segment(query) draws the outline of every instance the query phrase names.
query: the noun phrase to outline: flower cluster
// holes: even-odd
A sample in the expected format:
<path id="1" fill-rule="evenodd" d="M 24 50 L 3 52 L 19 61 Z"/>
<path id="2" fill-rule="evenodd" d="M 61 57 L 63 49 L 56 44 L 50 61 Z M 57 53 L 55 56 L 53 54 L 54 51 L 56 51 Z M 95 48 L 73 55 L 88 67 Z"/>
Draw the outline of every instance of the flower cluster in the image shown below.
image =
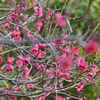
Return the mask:
<path id="1" fill-rule="evenodd" d="M 0 91 L 0 95 L 7 99 L 16 100 L 20 98 L 27 98 L 31 100 L 49 100 L 48 97 L 52 100 L 87 100 L 87 97 L 83 94 L 87 91 L 85 90 L 87 86 L 94 86 L 91 88 L 95 89 L 99 82 L 98 82 L 100 74 L 100 52 L 99 43 L 97 39 L 99 35 L 95 35 L 95 39 L 91 34 L 88 38 L 84 37 L 88 34 L 88 31 L 91 32 L 90 29 L 86 30 L 86 34 L 82 37 L 73 34 L 78 26 L 78 22 L 73 29 L 71 25 L 72 19 L 76 20 L 78 18 L 71 18 L 71 12 L 63 11 L 64 7 L 63 7 L 61 12 L 55 5 L 54 9 L 47 7 L 50 1 L 41 3 L 40 1 L 34 0 L 30 0 L 23 2 L 20 0 L 16 0 L 11 4 L 15 4 L 15 8 L 10 10 L 13 10 L 8 13 L 6 17 L 0 18 L 1 21 L 0 26 L 0 81 L 0 87 L 1 87 Z M 99 95 L 95 94 L 94 100 L 100 100 Z M 92 35 L 98 26 L 98 25 L 97 26 L 92 33 Z M 83 17 L 78 21 L 80 22 Z M 46 2 L 46 6 L 45 5 Z"/>

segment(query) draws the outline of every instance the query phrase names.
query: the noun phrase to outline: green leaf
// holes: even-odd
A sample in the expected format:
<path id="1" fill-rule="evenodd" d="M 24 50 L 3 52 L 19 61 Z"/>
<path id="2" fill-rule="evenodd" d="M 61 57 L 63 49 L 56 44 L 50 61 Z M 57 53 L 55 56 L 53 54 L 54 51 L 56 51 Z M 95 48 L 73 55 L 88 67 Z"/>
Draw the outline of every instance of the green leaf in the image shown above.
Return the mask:
<path id="1" fill-rule="evenodd" d="M 100 49 L 98 49 L 97 53 L 96 51 L 95 59 L 93 60 L 97 61 L 100 56 Z"/>

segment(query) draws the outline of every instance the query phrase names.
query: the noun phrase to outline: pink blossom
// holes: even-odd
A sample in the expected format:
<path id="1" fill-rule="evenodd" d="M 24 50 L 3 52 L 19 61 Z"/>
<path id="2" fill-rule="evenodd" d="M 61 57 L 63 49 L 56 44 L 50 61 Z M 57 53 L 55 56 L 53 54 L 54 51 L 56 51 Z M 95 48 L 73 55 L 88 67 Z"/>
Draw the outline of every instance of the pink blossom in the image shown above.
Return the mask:
<path id="1" fill-rule="evenodd" d="M 63 16 L 62 16 L 60 12 L 58 12 L 55 14 L 55 18 L 59 26 L 64 27 L 66 26 L 66 21 Z"/>
<path id="2" fill-rule="evenodd" d="M 100 75 L 100 69 L 95 73 L 98 75 Z"/>
<path id="3" fill-rule="evenodd" d="M 37 26 L 41 27 L 42 25 L 43 27 L 43 21 L 41 20 L 37 20 L 37 24 L 36 22 Z"/>
<path id="4" fill-rule="evenodd" d="M 70 66 L 71 68 L 72 62 L 70 58 L 70 61 L 67 57 L 66 59 L 60 61 L 60 67 L 59 68 L 63 70 L 69 70 Z"/>
<path id="5" fill-rule="evenodd" d="M 27 67 L 25 67 L 23 71 L 24 71 L 24 75 L 27 76 L 29 75 L 30 71 L 31 70 Z"/>
<path id="6" fill-rule="evenodd" d="M 19 35 L 18 35 L 14 37 L 14 40 L 17 41 L 21 41 L 22 39 L 23 38 Z"/>
<path id="7" fill-rule="evenodd" d="M 63 78 L 63 73 L 60 71 L 56 71 L 54 72 L 55 76 L 59 76 L 57 77 Z"/>
<path id="8" fill-rule="evenodd" d="M 18 68 L 19 67 L 22 67 L 23 65 L 23 61 L 21 60 L 17 60 L 16 64 Z"/>
<path id="9" fill-rule="evenodd" d="M 17 96 L 13 95 L 9 95 L 9 98 L 13 100 L 17 100 Z M 12 92 L 11 94 L 13 94 Z"/>
<path id="10" fill-rule="evenodd" d="M 43 21 L 41 20 L 37 20 L 36 25 L 36 30 L 39 31 L 40 31 L 40 30 L 43 25 Z"/>
<path id="11" fill-rule="evenodd" d="M 91 72 L 95 70 L 97 67 L 95 64 L 93 65 L 92 66 L 88 71 L 87 69 L 87 72 Z"/>
<path id="12" fill-rule="evenodd" d="M 70 52 L 69 48 L 68 47 L 64 47 L 66 48 L 63 48 L 63 52 L 65 52 L 67 54 L 71 53 Z"/>
<path id="13" fill-rule="evenodd" d="M 22 28 L 22 32 L 25 33 L 28 31 L 28 27 L 27 26 L 23 26 Z"/>
<path id="14" fill-rule="evenodd" d="M 39 100 L 46 100 L 44 96 L 42 96 L 37 99 Z"/>
<path id="15" fill-rule="evenodd" d="M 9 29 L 10 29 L 10 27 L 9 23 L 4 23 L 3 26 L 4 28 Z"/>
<path id="16" fill-rule="evenodd" d="M 63 82 L 58 85 L 60 86 L 58 87 L 63 88 Z"/>
<path id="17" fill-rule="evenodd" d="M 77 56 L 78 56 L 79 52 L 79 48 L 75 46 L 72 48 L 72 53 Z"/>
<path id="18" fill-rule="evenodd" d="M 39 53 L 37 57 L 38 58 L 44 58 L 46 54 L 44 51 L 40 50 L 39 49 Z"/>
<path id="19" fill-rule="evenodd" d="M 64 73 L 63 76 L 64 79 L 67 80 L 70 78 L 68 74 L 66 73 Z"/>
<path id="20" fill-rule="evenodd" d="M 47 76 L 50 78 L 54 76 L 53 75 L 54 69 L 46 69 Z"/>
<path id="21" fill-rule="evenodd" d="M 86 54 L 91 55 L 91 54 L 96 52 L 97 51 L 99 47 L 98 43 L 93 40 L 90 40 L 85 47 L 85 49 L 84 49 Z"/>
<path id="22" fill-rule="evenodd" d="M 18 60 L 24 61 L 24 57 L 21 55 L 20 55 L 16 58 L 18 58 Z"/>
<path id="23" fill-rule="evenodd" d="M 31 54 L 35 56 L 38 54 L 39 50 L 38 47 L 39 49 L 38 44 L 36 44 L 30 51 Z"/>
<path id="24" fill-rule="evenodd" d="M 9 57 L 6 62 L 6 66 L 8 66 L 12 64 L 14 60 L 14 58 Z"/>
<path id="25" fill-rule="evenodd" d="M 12 36 L 14 37 L 21 34 L 19 29 L 14 29 L 12 32 Z"/>
<path id="26" fill-rule="evenodd" d="M 86 97 L 83 97 L 78 100 L 86 100 Z"/>
<path id="27" fill-rule="evenodd" d="M 43 43 L 39 43 L 38 45 L 40 48 L 44 48 L 47 47 L 47 44 Z"/>
<path id="28" fill-rule="evenodd" d="M 17 91 L 19 90 L 20 91 L 23 89 L 19 87 L 15 87 L 14 90 Z"/>
<path id="29" fill-rule="evenodd" d="M 36 17 L 41 17 L 43 14 L 43 8 L 37 6 L 35 7 L 34 8 L 34 12 L 35 10 Z"/>
<path id="30" fill-rule="evenodd" d="M 5 93 L 3 94 L 7 94 L 9 92 L 6 88 L 3 92 Z"/>
<path id="31" fill-rule="evenodd" d="M 25 57 L 24 60 L 25 63 L 30 64 L 30 57 Z"/>
<path id="32" fill-rule="evenodd" d="M 58 97 L 57 96 L 55 100 L 63 100 L 63 97 L 59 96 Z"/>
<path id="33" fill-rule="evenodd" d="M 25 34 L 27 38 L 30 38 L 31 35 L 29 31 L 28 30 Z"/>
<path id="34" fill-rule="evenodd" d="M 88 73 L 86 77 L 86 80 L 91 83 L 92 83 L 93 74 L 92 73 Z"/>
<path id="35" fill-rule="evenodd" d="M 87 65 L 84 59 L 85 58 L 79 57 L 81 58 L 78 58 L 76 63 L 78 67 L 79 70 L 81 71 L 85 71 L 87 67 Z"/>
<path id="36" fill-rule="evenodd" d="M 38 67 L 39 70 L 42 71 L 44 70 L 44 64 L 40 64 Z"/>
<path id="37" fill-rule="evenodd" d="M 23 9 L 27 8 L 29 4 L 27 3 L 29 2 L 23 2 L 22 9 Z"/>
<path id="38" fill-rule="evenodd" d="M 28 38 L 33 39 L 34 39 L 34 36 L 33 35 L 29 35 L 31 36 Z"/>
<path id="39" fill-rule="evenodd" d="M 12 65 L 10 65 L 6 67 L 6 73 L 8 74 L 14 70 L 12 69 L 14 69 Z"/>
<path id="40" fill-rule="evenodd" d="M 54 62 L 51 64 L 55 67 L 58 65 L 56 64 L 58 63 Z"/>
<path id="41" fill-rule="evenodd" d="M 62 39 L 55 39 L 54 42 L 54 44 L 62 44 Z"/>
<path id="42" fill-rule="evenodd" d="M 26 88 L 28 89 L 32 89 L 33 90 L 34 89 L 34 85 L 30 83 L 31 84 L 27 84 Z"/>
<path id="43" fill-rule="evenodd" d="M 14 20 L 18 15 L 18 13 L 17 12 L 13 12 L 9 14 L 7 18 L 7 21 L 9 21 L 13 19 Z"/>
<path id="44" fill-rule="evenodd" d="M 34 5 L 38 4 L 36 2 L 36 0 L 32 0 L 32 4 Z"/>
<path id="45" fill-rule="evenodd" d="M 0 56 L 0 63 L 4 62 L 3 61 L 2 56 Z"/>
<path id="46" fill-rule="evenodd" d="M 82 90 L 84 87 L 84 82 L 80 82 L 77 86 L 76 89 L 78 92 Z"/>
<path id="47" fill-rule="evenodd" d="M 70 100 L 70 97 L 67 97 L 62 100 Z"/>
<path id="48" fill-rule="evenodd" d="M 48 20 L 51 16 L 53 13 L 51 10 L 48 10 L 46 16 L 46 18 L 44 19 Z"/>

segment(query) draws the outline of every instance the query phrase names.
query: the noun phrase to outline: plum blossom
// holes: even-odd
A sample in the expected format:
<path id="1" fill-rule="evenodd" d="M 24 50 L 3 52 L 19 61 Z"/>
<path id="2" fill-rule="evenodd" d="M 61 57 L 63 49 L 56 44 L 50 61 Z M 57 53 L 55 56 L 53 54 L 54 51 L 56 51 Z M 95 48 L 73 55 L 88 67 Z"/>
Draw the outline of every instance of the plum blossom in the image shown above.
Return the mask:
<path id="1" fill-rule="evenodd" d="M 37 99 L 38 100 L 46 100 L 44 96 L 42 96 Z"/>
<path id="2" fill-rule="evenodd" d="M 30 71 L 31 70 L 27 67 L 25 67 L 23 71 L 24 71 L 24 75 L 27 76 L 29 75 Z"/>
<path id="3" fill-rule="evenodd" d="M 41 17 L 43 14 L 43 8 L 41 7 L 36 6 L 35 8 L 34 6 L 34 12 L 35 10 L 36 17 Z"/>
<path id="4" fill-rule="evenodd" d="M 16 63 L 17 67 L 19 67 L 19 68 L 23 66 L 23 61 L 21 60 L 17 60 Z"/>
<path id="5" fill-rule="evenodd" d="M 39 53 L 37 57 L 38 58 L 44 58 L 46 54 L 44 51 L 40 50 L 39 49 Z"/>
<path id="6" fill-rule="evenodd" d="M 8 66 L 12 64 L 14 60 L 14 58 L 10 57 L 9 57 L 6 62 L 6 66 Z"/>
<path id="7" fill-rule="evenodd" d="M 9 24 L 10 23 L 4 23 L 3 26 L 4 28 L 9 29 L 11 28 Z"/>
<path id="8" fill-rule="evenodd" d="M 79 52 L 79 48 L 75 46 L 73 46 L 72 51 L 73 54 L 77 56 L 78 56 Z"/>
<path id="9" fill-rule="evenodd" d="M 19 29 L 14 29 L 12 32 L 12 36 L 14 37 L 21 34 Z"/>
<path id="10" fill-rule="evenodd" d="M 66 59 L 60 61 L 60 65 L 59 68 L 63 70 L 69 70 L 72 64 L 71 58 L 70 61 L 67 57 Z"/>
<path id="11" fill-rule="evenodd" d="M 4 62 L 3 61 L 2 56 L 0 56 L 0 63 Z"/>
<path id="12" fill-rule="evenodd" d="M 11 65 L 10 65 L 6 67 L 6 73 L 8 74 L 13 71 L 14 67 Z"/>
<path id="13" fill-rule="evenodd" d="M 37 43 L 30 51 L 31 54 L 35 56 L 37 55 L 39 51 L 39 47 Z"/>
<path id="14" fill-rule="evenodd" d="M 30 90 L 31 88 L 33 90 L 34 89 L 34 85 L 30 83 L 31 84 L 27 84 L 26 87 L 26 88 Z"/>
<path id="15" fill-rule="evenodd" d="M 43 25 L 43 21 L 41 20 L 37 20 L 36 25 L 36 30 L 39 31 L 40 31 L 40 30 Z"/>
<path id="16" fill-rule="evenodd" d="M 81 57 L 77 59 L 76 63 L 78 67 L 79 70 L 81 71 L 85 71 L 87 67 L 87 65 L 84 58 Z"/>
<path id="17" fill-rule="evenodd" d="M 85 83 L 84 82 L 80 82 L 77 86 L 76 89 L 78 92 L 82 90 L 84 87 Z"/>
<path id="18" fill-rule="evenodd" d="M 97 42 L 92 39 L 92 40 L 89 41 L 85 47 L 85 49 L 84 49 L 86 54 L 91 55 L 91 54 L 96 52 L 99 48 L 99 46 Z"/>
<path id="19" fill-rule="evenodd" d="M 55 14 L 55 18 L 59 26 L 64 27 L 66 26 L 66 21 L 60 12 L 58 12 Z"/>

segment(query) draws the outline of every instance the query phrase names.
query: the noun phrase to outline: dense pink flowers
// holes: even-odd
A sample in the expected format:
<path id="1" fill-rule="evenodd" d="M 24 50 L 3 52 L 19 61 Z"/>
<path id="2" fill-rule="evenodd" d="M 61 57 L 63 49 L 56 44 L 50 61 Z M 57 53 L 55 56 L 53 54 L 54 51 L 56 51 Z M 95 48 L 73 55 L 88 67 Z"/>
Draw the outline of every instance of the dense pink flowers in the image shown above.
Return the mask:
<path id="1" fill-rule="evenodd" d="M 24 0 L 3 0 L 1 5 L 7 2 L 12 2 L 12 8 L 8 9 L 9 7 L 4 8 L 0 8 L 5 16 L 1 15 L 0 32 L 1 36 L 0 37 L 0 81 L 0 95 L 12 100 L 23 99 L 46 100 L 50 99 L 53 100 L 72 100 L 76 99 L 81 100 L 85 100 L 89 98 L 84 96 L 83 92 L 86 86 L 91 84 L 95 87 L 98 83 L 100 74 L 100 47 L 99 49 L 100 42 L 99 40 L 100 36 L 91 34 L 91 38 L 92 39 L 88 40 L 88 36 L 90 36 L 90 33 L 94 32 L 96 28 L 92 29 L 91 25 L 87 25 L 87 29 L 83 31 L 83 27 L 79 30 L 79 27 L 81 27 L 81 21 L 79 24 L 77 20 L 82 21 L 81 18 L 82 17 L 74 16 L 74 12 L 71 16 L 71 9 L 66 9 L 67 5 L 67 1 L 63 2 L 64 0 L 56 0 L 58 1 L 62 1 L 56 5 L 51 1 L 57 1 L 55 0 Z M 85 32 L 82 36 L 77 36 L 78 30 L 80 33 Z M 99 100 L 99 95 L 94 95 L 96 96 L 91 98 Z M 61 9 L 59 9 L 59 4 L 62 4 Z M 72 6 L 75 2 L 71 2 Z M 84 17 L 88 17 L 87 15 Z M 78 92 L 80 92 L 78 96 Z M 85 21 L 88 22 L 90 21 Z M 98 24 L 97 27 L 98 29 Z"/>
<path id="2" fill-rule="evenodd" d="M 78 67 L 79 70 L 81 71 L 85 71 L 87 67 L 87 63 L 86 63 L 84 58 L 80 57 L 81 58 L 78 58 L 76 63 Z"/>

